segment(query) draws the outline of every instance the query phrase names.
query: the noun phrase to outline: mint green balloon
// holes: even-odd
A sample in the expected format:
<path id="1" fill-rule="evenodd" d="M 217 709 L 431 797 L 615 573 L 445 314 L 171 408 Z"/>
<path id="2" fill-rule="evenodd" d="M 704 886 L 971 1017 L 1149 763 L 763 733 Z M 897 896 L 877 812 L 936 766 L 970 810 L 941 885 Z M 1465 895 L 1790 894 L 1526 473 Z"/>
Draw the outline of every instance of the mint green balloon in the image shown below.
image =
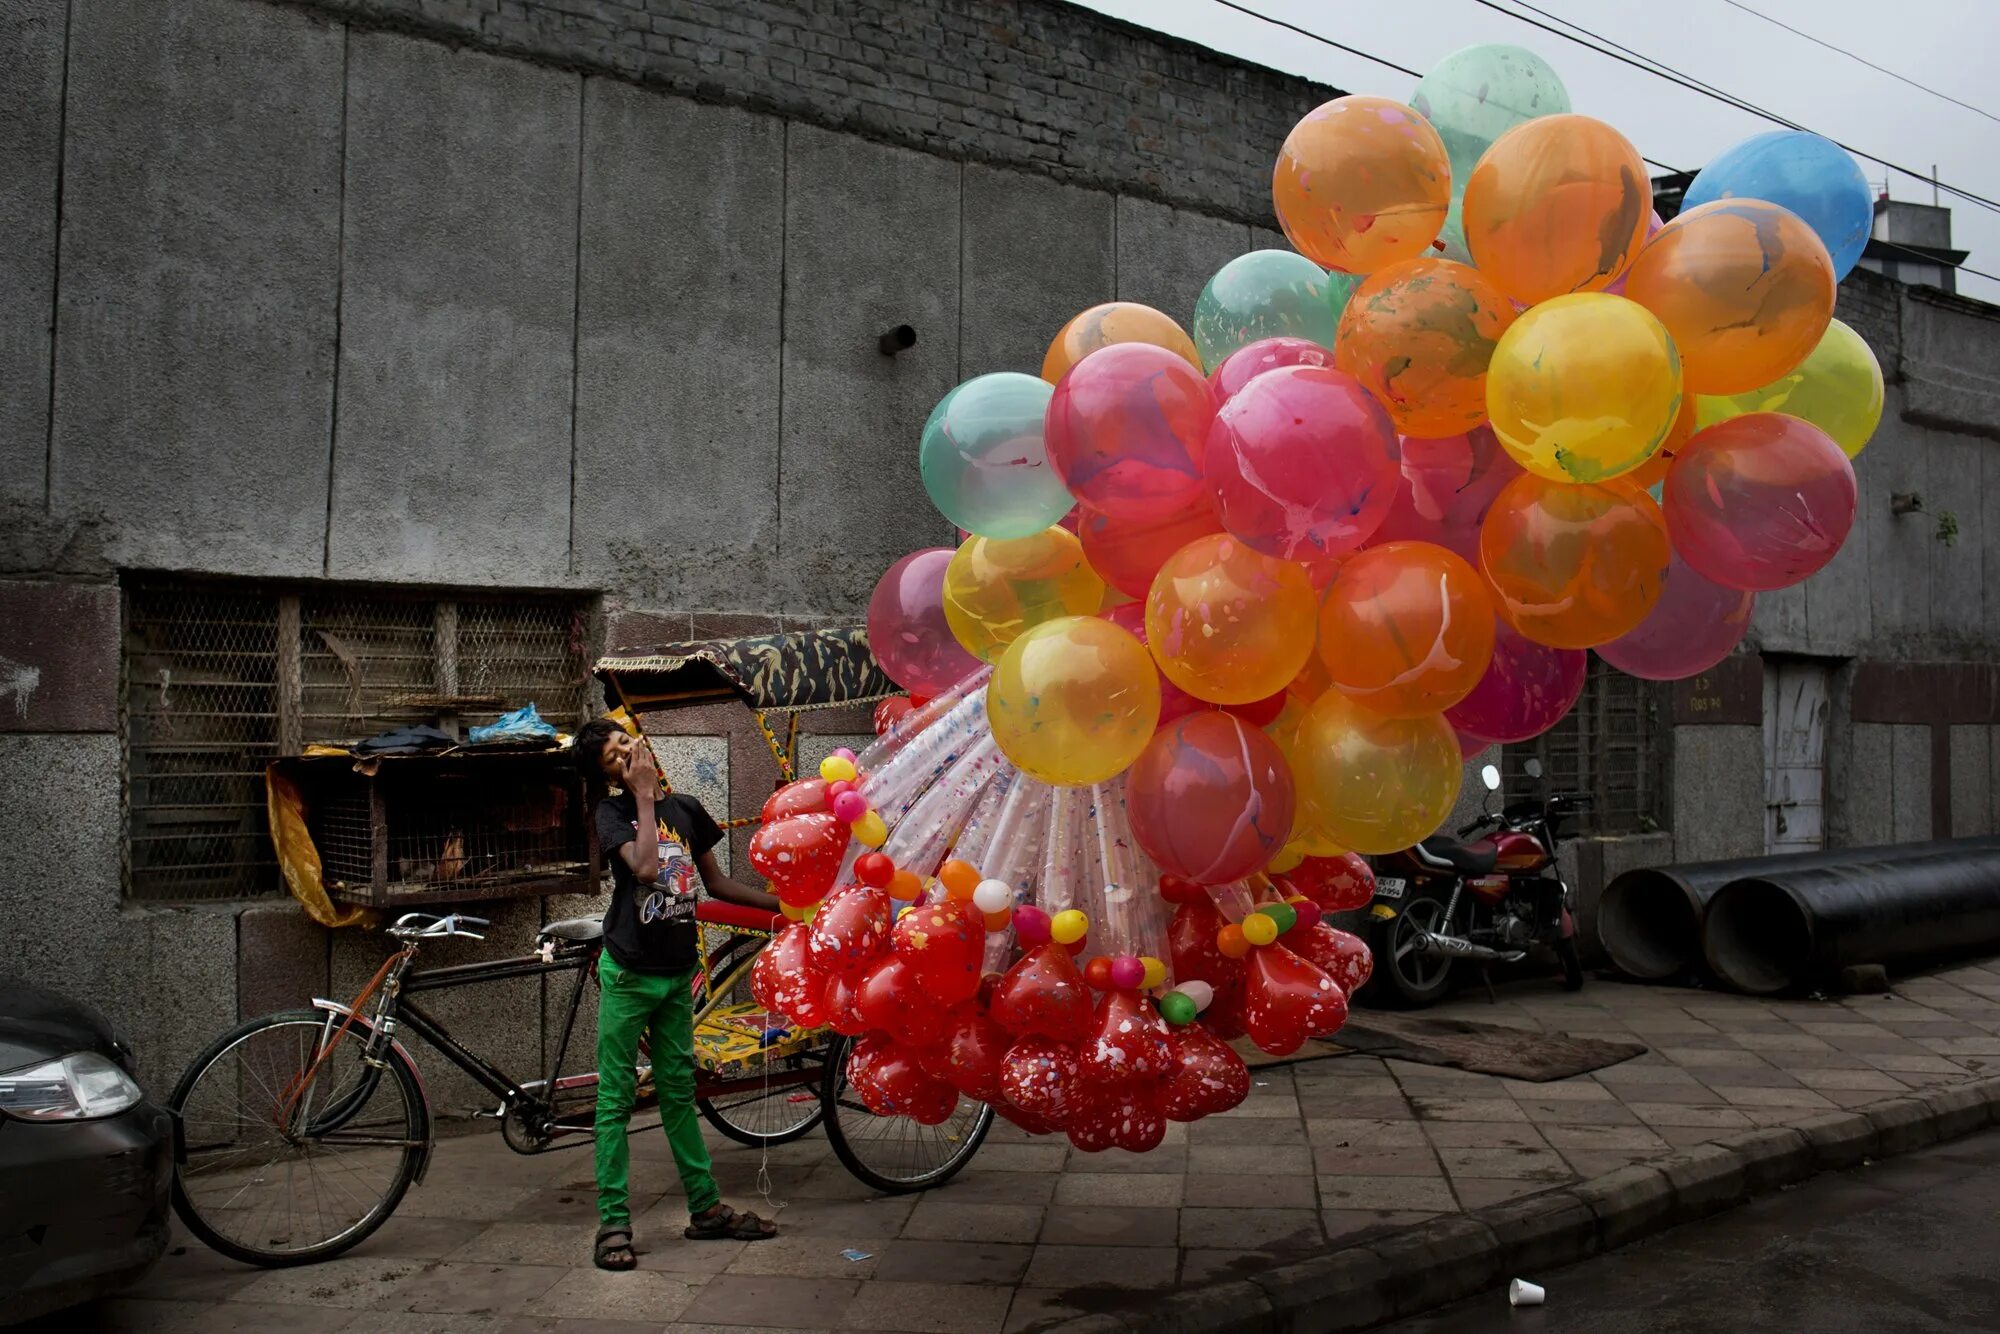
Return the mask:
<path id="1" fill-rule="evenodd" d="M 1332 348 L 1341 314 L 1361 276 L 1329 272 L 1293 251 L 1269 249 L 1250 252 L 1228 262 L 1209 281 L 1198 300 L 1191 331 L 1205 369 L 1212 371 L 1230 354 L 1251 343 L 1274 337 L 1296 337 Z"/>
<path id="2" fill-rule="evenodd" d="M 922 432 L 920 462 L 923 483 L 938 509 L 959 528 L 984 537 L 1000 539 L 1027 537 L 1054 526 L 1076 503 L 1047 460 L 1043 421 L 1055 387 L 1037 376 L 1003 371 L 973 378 L 950 391 L 934 409 Z"/>
<path id="3" fill-rule="evenodd" d="M 1455 193 L 1461 194 L 1473 166 L 1497 138 L 1518 125 L 1546 115 L 1568 113 L 1571 109 L 1568 93 L 1551 67 L 1539 56 L 1523 48 L 1502 44 L 1483 44 L 1462 49 L 1444 58 L 1419 80 L 1411 105 L 1437 129 L 1450 157 Z"/>

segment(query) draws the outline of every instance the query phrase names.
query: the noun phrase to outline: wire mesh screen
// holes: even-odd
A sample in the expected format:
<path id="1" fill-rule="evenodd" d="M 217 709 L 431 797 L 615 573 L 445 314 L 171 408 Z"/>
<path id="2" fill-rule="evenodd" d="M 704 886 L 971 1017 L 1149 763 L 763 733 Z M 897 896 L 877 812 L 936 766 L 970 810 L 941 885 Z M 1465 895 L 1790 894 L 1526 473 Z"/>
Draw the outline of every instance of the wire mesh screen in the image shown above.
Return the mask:
<path id="1" fill-rule="evenodd" d="M 580 725 L 588 709 L 591 619 L 587 599 L 566 595 L 404 590 L 335 585 L 276 586 L 149 578 L 130 579 L 126 586 L 125 751 L 128 829 L 127 894 L 148 900 L 211 900 L 274 893 L 280 884 L 266 829 L 263 771 L 269 761 L 317 741 L 354 741 L 412 723 L 435 723 L 457 734 L 531 701 L 559 729 Z"/>
<path id="2" fill-rule="evenodd" d="M 1588 793 L 1594 800 L 1594 809 L 1576 823 L 1577 833 L 1603 835 L 1637 833 L 1661 828 L 1664 810 L 1665 768 L 1664 731 L 1659 720 L 1659 692 L 1656 686 L 1618 672 L 1593 656 L 1584 690 L 1575 707 L 1554 729 L 1530 741 L 1506 746 L 1503 753 L 1506 792 L 1516 797 L 1560 791 Z M 1525 766 L 1530 758 L 1539 760 L 1543 770 L 1540 779 L 1529 777 Z"/>

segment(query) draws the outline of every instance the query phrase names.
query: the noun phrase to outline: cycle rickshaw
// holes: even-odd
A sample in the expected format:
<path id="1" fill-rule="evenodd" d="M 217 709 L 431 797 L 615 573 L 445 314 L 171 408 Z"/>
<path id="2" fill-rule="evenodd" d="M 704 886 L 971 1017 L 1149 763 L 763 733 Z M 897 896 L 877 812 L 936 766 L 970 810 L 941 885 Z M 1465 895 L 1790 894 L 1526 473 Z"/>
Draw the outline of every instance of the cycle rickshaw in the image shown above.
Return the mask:
<path id="1" fill-rule="evenodd" d="M 359 1243 L 389 1218 L 411 1185 L 421 1183 L 434 1146 L 433 1114 L 407 1040 L 418 1037 L 499 1100 L 492 1112 L 507 1146 L 524 1155 L 590 1143 L 597 1072 L 565 1073 L 565 1061 L 601 947 L 601 922 L 591 916 L 546 924 L 525 956 L 420 969 L 413 966 L 425 942 L 480 937 L 486 920 L 461 913 L 411 912 L 387 928 L 400 944 L 351 1003 L 315 998 L 311 1008 L 252 1018 L 223 1036 L 189 1066 L 169 1101 L 177 1126 L 174 1204 L 183 1222 L 210 1247 L 244 1262 L 279 1267 L 329 1259 Z M 859 1180 L 882 1192 L 913 1192 L 947 1182 L 974 1155 L 992 1122 L 992 1108 L 966 1100 L 938 1127 L 873 1115 L 847 1087 L 845 1072 L 852 1039 L 824 1031 L 796 1031 L 752 999 L 749 978 L 757 954 L 784 923 L 777 914 L 705 900 L 695 990 L 697 1108 L 720 1133 L 745 1146 L 776 1146 L 823 1127 L 841 1164 Z M 800 711 L 868 703 L 896 693 L 855 630 L 823 630 L 744 639 L 702 641 L 606 656 L 595 668 L 608 696 L 636 727 L 647 714 L 731 700 L 748 706 L 785 779 L 792 777 Z M 572 973 L 561 1032 L 537 1077 L 520 1083 L 460 1042 L 412 996 L 493 981 Z M 650 1072 L 641 1055 L 641 1108 L 652 1106 Z M 781 743 L 770 714 L 789 716 Z"/>

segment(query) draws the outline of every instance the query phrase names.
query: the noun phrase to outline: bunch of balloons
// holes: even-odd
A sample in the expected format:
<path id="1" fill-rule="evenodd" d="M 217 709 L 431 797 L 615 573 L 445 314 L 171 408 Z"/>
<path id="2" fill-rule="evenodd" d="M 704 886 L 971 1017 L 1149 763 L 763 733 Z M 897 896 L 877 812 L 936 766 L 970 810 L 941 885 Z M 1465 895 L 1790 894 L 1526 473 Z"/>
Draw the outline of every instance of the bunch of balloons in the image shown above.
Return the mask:
<path id="1" fill-rule="evenodd" d="M 1857 164 L 1830 142 L 1797 130 L 1763 135 L 1724 153 L 1694 180 L 1678 217 L 1660 219 L 1643 158 L 1612 125 L 1575 112 L 1553 69 L 1521 48 L 1479 45 L 1425 74 L 1410 101 L 1344 96 L 1306 114 L 1279 148 L 1272 202 L 1291 249 L 1255 251 L 1226 263 L 1196 298 L 1188 322 L 1131 301 L 1091 306 L 1056 332 L 1039 371 L 982 374 L 945 395 L 920 433 L 923 483 L 964 541 L 910 554 L 888 570 L 869 605 L 869 638 L 886 673 L 926 702 L 889 709 L 877 746 L 776 797 L 751 852 L 829 961 L 860 951 L 879 1009 L 842 1009 L 830 978 L 817 997 L 834 1023 L 866 1023 L 872 1105 L 934 1109 L 943 1089 L 996 1098 L 1025 1125 L 1068 1129 L 1081 1145 L 1146 1143 L 1173 1101 L 1169 1057 L 1196 1029 L 1282 1052 L 1335 1030 L 1369 967 L 1365 946 L 1324 924 L 1325 913 L 1365 905 L 1372 887 L 1360 856 L 1397 852 L 1438 830 L 1457 797 L 1464 757 L 1553 728 L 1579 699 L 1592 651 L 1618 671 L 1662 681 L 1706 671 L 1742 642 L 1759 592 L 1796 585 L 1835 558 L 1855 521 L 1853 464 L 1883 414 L 1883 375 L 1865 341 L 1833 317 L 1835 289 L 1866 243 L 1873 204 Z M 947 933 L 985 931 L 975 983 L 930 990 L 896 955 L 895 903 Z M 963 1027 L 980 1060 L 957 1075 L 936 1046 Z M 890 994 L 928 1017 L 891 1019 Z"/>

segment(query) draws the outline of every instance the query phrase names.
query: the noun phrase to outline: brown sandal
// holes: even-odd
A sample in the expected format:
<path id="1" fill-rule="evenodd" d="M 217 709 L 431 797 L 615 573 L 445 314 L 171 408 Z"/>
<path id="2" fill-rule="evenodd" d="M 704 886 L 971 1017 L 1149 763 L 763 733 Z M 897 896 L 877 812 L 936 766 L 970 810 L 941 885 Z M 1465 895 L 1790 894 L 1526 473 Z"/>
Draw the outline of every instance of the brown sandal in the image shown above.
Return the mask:
<path id="1" fill-rule="evenodd" d="M 726 1204 L 719 1204 L 702 1215 L 692 1216 L 684 1235 L 689 1240 L 727 1240 L 756 1241 L 775 1237 L 779 1231 L 774 1223 L 762 1219 L 754 1213 L 740 1213 Z"/>

